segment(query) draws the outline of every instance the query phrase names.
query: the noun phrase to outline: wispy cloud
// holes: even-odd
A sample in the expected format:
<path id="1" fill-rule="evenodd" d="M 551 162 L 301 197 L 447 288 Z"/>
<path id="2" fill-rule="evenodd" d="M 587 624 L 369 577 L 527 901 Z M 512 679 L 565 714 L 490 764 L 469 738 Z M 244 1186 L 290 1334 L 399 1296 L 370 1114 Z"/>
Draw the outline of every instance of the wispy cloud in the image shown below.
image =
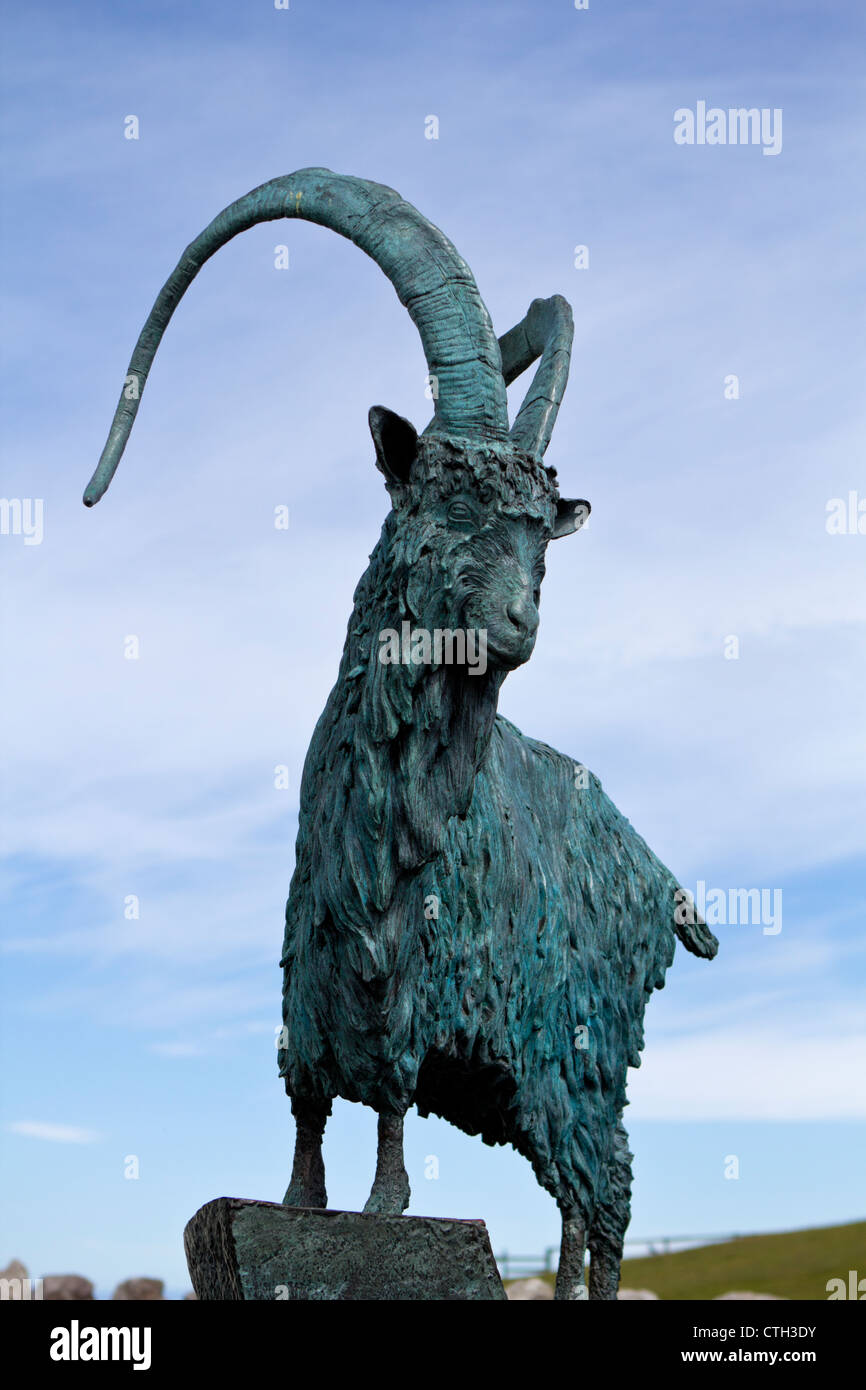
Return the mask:
<path id="1" fill-rule="evenodd" d="M 47 1142 L 63 1144 L 89 1144 L 98 1142 L 101 1136 L 97 1133 L 82 1127 L 35 1121 L 14 1121 L 5 1126 L 9 1132 L 31 1138 L 39 1139 Z"/>
<path id="2" fill-rule="evenodd" d="M 645 1066 L 629 1074 L 630 1120 L 793 1120 L 866 1119 L 866 1094 L 862 1083 L 866 1070 L 866 1032 L 818 1031 L 812 1019 L 802 1018 L 799 1033 L 787 1035 L 777 1027 L 698 1029 L 673 1041 L 655 1040 Z"/>
<path id="3" fill-rule="evenodd" d="M 207 1056 L 208 1050 L 202 1043 L 179 1041 L 165 1041 L 151 1044 L 149 1050 L 157 1055 L 169 1058 L 183 1059 Z"/>

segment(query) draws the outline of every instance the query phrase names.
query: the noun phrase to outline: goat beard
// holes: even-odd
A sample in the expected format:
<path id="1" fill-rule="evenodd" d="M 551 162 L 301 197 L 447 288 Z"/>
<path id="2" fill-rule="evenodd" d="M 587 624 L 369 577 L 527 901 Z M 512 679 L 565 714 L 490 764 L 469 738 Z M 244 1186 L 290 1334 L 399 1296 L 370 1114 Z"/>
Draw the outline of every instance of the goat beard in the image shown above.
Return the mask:
<path id="1" fill-rule="evenodd" d="M 407 873 L 432 860 L 441 850 L 446 826 L 453 816 L 465 816 L 471 803 L 476 777 L 487 751 L 496 714 L 499 688 L 505 673 L 492 671 L 477 677 L 458 667 L 436 666 L 427 668 L 412 690 L 412 716 L 386 748 L 395 840 L 397 869 Z M 401 678 L 396 668 L 387 668 L 392 677 Z"/>

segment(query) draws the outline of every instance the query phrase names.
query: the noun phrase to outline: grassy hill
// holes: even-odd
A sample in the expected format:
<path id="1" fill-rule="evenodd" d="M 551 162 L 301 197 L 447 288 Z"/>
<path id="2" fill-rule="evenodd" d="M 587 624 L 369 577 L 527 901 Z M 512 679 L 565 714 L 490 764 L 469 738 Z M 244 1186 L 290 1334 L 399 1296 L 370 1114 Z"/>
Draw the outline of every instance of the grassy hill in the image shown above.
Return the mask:
<path id="1" fill-rule="evenodd" d="M 826 1282 L 838 1276 L 847 1281 L 849 1269 L 858 1270 L 861 1278 L 866 1277 L 866 1221 L 839 1226 L 740 1238 L 724 1244 L 622 1262 L 622 1286 L 650 1289 L 664 1299 L 709 1299 L 728 1291 L 749 1291 L 774 1294 L 792 1299 L 827 1300 Z"/>
<path id="2" fill-rule="evenodd" d="M 848 1279 L 848 1270 L 857 1270 L 860 1278 L 866 1278 L 866 1221 L 839 1226 L 739 1238 L 726 1243 L 674 1253 L 623 1261 L 621 1282 L 624 1287 L 649 1289 L 665 1300 L 704 1300 L 732 1290 L 774 1294 L 792 1299 L 827 1300 L 826 1284 L 832 1278 Z"/>

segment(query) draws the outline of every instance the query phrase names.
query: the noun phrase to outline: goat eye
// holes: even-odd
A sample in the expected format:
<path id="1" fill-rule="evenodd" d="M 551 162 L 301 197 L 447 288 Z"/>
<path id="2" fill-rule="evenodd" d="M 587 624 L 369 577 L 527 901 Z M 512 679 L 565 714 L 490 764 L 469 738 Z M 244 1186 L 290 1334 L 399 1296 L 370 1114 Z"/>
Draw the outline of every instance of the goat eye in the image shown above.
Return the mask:
<path id="1" fill-rule="evenodd" d="M 449 521 L 459 523 L 471 523 L 474 519 L 472 510 L 465 502 L 453 502 L 448 509 L 448 517 Z"/>

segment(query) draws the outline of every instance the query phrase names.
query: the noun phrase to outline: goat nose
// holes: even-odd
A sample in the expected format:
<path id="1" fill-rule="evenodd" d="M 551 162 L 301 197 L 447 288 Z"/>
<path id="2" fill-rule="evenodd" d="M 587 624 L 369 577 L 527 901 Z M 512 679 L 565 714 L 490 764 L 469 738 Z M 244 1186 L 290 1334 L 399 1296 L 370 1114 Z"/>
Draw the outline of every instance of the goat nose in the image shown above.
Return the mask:
<path id="1" fill-rule="evenodd" d="M 506 607 L 507 614 L 512 623 L 520 630 L 522 634 L 531 635 L 538 627 L 538 612 L 532 600 L 527 596 L 522 596 L 509 602 Z"/>

